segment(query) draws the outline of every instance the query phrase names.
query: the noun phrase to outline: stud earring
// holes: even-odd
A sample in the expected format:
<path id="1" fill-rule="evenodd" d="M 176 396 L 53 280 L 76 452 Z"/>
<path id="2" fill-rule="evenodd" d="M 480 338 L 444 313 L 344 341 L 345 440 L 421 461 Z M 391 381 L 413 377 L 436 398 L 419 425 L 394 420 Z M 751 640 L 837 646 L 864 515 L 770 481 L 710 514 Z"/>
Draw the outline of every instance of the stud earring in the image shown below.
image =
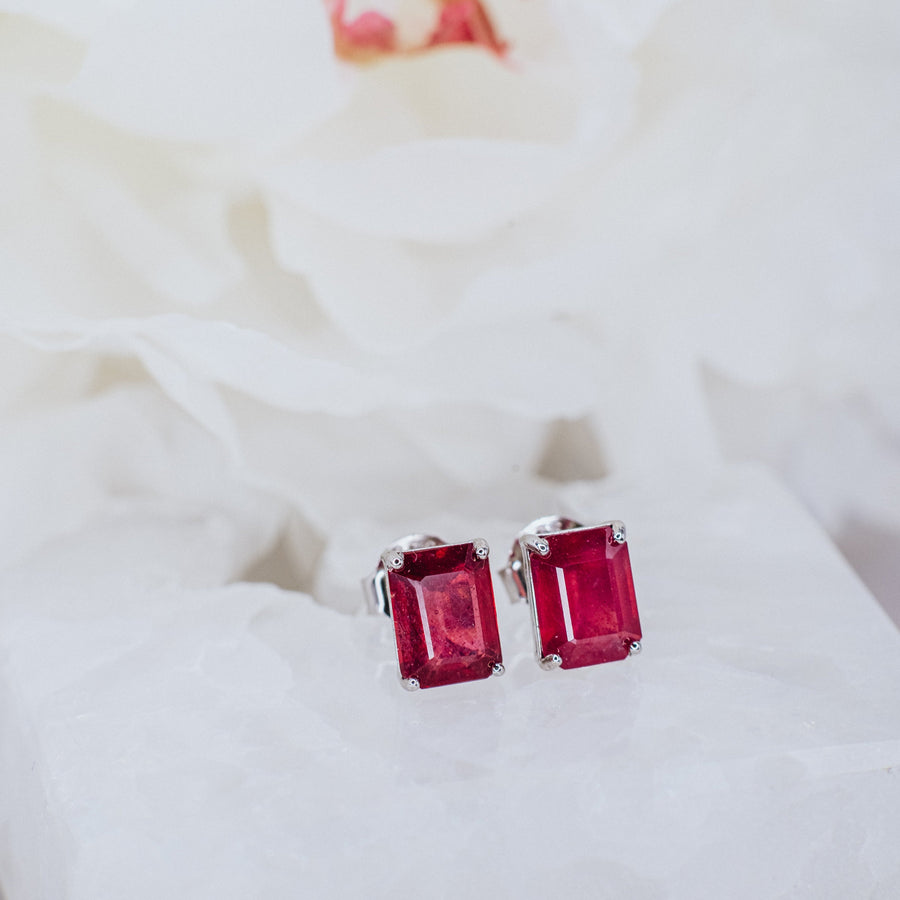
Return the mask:
<path id="1" fill-rule="evenodd" d="M 390 615 L 394 626 L 401 682 L 408 691 L 503 675 L 504 671 L 490 568 L 488 543 L 481 539 L 459 544 L 447 544 L 436 536 L 412 535 L 399 540 L 383 553 L 375 572 L 364 584 L 374 610 Z"/>
<path id="2" fill-rule="evenodd" d="M 531 612 L 537 660 L 543 669 L 574 668 L 618 660 L 640 652 L 642 636 L 636 601 L 624 524 L 618 520 L 587 528 L 570 519 L 550 516 L 538 519 L 526 526 L 518 535 L 502 577 L 513 601 L 527 599 Z"/>

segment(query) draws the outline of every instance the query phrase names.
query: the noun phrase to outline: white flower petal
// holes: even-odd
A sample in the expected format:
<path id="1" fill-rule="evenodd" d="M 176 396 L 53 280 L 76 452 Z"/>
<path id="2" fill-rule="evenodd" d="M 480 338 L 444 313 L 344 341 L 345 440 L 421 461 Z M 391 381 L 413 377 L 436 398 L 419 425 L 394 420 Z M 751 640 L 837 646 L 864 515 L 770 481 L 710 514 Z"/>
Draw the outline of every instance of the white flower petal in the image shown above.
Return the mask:
<path id="1" fill-rule="evenodd" d="M 87 38 L 100 27 L 107 17 L 118 10 L 126 9 L 133 4 L 134 0 L 0 0 L 0 7 L 4 12 L 17 13 L 68 31 L 77 37 Z"/>
<path id="2" fill-rule="evenodd" d="M 323 3 L 294 3 L 287 0 L 199 0 L 190 4 L 144 0 L 110 17 L 94 37 L 82 71 L 70 95 L 107 119 L 137 132 L 180 141 L 232 140 L 248 145 L 298 136 L 333 112 L 342 100 L 343 92 L 332 52 L 331 34 Z"/>

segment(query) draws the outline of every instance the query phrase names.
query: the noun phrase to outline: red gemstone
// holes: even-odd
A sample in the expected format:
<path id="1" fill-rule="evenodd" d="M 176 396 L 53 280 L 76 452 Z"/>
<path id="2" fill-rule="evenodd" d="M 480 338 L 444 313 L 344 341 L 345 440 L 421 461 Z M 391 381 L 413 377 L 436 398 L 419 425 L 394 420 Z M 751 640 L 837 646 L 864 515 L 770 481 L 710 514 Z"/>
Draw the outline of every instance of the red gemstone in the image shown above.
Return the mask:
<path id="1" fill-rule="evenodd" d="M 549 547 L 549 553 L 544 556 L 528 547 L 541 657 L 558 653 L 563 668 L 574 668 L 622 659 L 628 656 L 631 643 L 640 640 L 641 633 L 627 544 L 615 543 L 611 526 L 575 529 L 541 535 Z"/>
<path id="2" fill-rule="evenodd" d="M 403 568 L 388 571 L 391 611 L 395 630 L 401 678 L 416 678 L 422 688 L 487 678 L 502 659 L 489 562 L 476 556 L 474 543 L 470 542 L 403 552 Z"/>

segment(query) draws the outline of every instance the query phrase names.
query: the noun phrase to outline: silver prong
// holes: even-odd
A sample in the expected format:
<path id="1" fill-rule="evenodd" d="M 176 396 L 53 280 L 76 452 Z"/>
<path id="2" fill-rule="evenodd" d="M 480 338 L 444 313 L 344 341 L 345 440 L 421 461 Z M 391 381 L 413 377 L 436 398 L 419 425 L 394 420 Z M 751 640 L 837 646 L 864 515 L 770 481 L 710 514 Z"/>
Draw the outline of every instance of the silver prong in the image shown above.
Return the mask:
<path id="1" fill-rule="evenodd" d="M 527 588 L 524 581 L 523 572 L 523 565 L 520 551 L 517 558 L 511 557 L 506 567 L 500 571 L 501 579 L 506 589 L 512 603 L 523 601 L 527 598 Z"/>
<path id="2" fill-rule="evenodd" d="M 505 667 L 500 661 L 492 665 L 492 675 L 497 677 L 501 676 L 506 673 Z"/>
<path id="3" fill-rule="evenodd" d="M 562 663 L 562 658 L 557 654 L 551 654 L 542 658 L 539 663 L 541 668 L 548 671 L 560 667 Z"/>
<path id="4" fill-rule="evenodd" d="M 551 550 L 548 542 L 544 538 L 534 534 L 528 534 L 521 537 L 525 546 L 543 556 L 547 556 Z"/>
<path id="5" fill-rule="evenodd" d="M 417 678 L 409 678 L 407 679 L 401 679 L 401 683 L 404 689 L 411 692 L 416 691 L 420 689 L 420 684 Z"/>
<path id="6" fill-rule="evenodd" d="M 481 538 L 473 539 L 474 552 L 477 559 L 484 560 L 488 558 L 490 551 L 490 549 L 487 541 Z"/>
<path id="7" fill-rule="evenodd" d="M 370 612 L 376 614 L 380 613 L 391 617 L 390 598 L 387 570 L 383 565 L 379 565 L 373 574 L 362 582 L 368 601 L 368 608 Z"/>
<path id="8" fill-rule="evenodd" d="M 642 645 L 641 641 L 632 641 L 629 646 L 629 656 L 635 656 L 641 653 L 642 649 Z"/>
<path id="9" fill-rule="evenodd" d="M 403 568 L 404 560 L 404 555 L 402 551 L 398 549 L 391 549 L 384 552 L 381 558 L 385 568 L 396 571 Z"/>
<path id="10" fill-rule="evenodd" d="M 581 523 L 567 517 L 552 515 L 539 518 L 525 526 L 520 533 L 520 537 L 527 534 L 545 534 L 554 533 L 575 528 L 582 528 Z"/>
<path id="11" fill-rule="evenodd" d="M 432 535 L 416 534 L 402 537 L 382 553 L 378 567 L 363 583 L 370 612 L 383 613 L 391 617 L 390 592 L 388 581 L 388 572 L 402 569 L 405 563 L 404 552 L 441 545 L 444 541 Z"/>
<path id="12" fill-rule="evenodd" d="M 625 543 L 626 539 L 626 530 L 623 522 L 616 520 L 610 523 L 612 530 L 612 538 L 615 543 L 620 544 Z"/>

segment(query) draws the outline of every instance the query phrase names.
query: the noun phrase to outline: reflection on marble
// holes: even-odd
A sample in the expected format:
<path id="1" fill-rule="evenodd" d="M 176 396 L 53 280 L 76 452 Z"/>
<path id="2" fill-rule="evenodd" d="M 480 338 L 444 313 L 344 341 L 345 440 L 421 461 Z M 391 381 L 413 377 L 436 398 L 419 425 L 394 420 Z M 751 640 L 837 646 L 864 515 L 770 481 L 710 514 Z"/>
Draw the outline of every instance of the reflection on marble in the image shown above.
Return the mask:
<path id="1" fill-rule="evenodd" d="M 742 469 L 662 484 L 584 484 L 554 489 L 557 508 L 587 522 L 616 517 L 626 520 L 644 631 L 644 654 L 618 664 L 544 673 L 533 662 L 528 614 L 497 590 L 506 677 L 407 695 L 398 684 L 389 624 L 379 618 L 346 613 L 351 585 L 377 560 L 382 533 L 404 529 L 403 523 L 353 523 L 335 531 L 321 560 L 317 599 L 258 583 L 224 583 L 220 559 L 249 521 L 144 512 L 140 522 L 99 521 L 45 547 L 39 565 L 22 562 L 0 576 L 0 872 L 9 900 L 79 900 L 184 898 L 407 897 L 422 893 L 443 897 L 888 897 L 900 894 L 900 635 L 816 525 L 763 472 Z M 492 497 L 496 519 L 483 517 L 484 497 L 463 497 L 439 524 L 449 539 L 481 534 L 490 541 L 495 572 L 520 522 L 518 507 L 553 513 L 549 486 L 519 484 Z"/>

